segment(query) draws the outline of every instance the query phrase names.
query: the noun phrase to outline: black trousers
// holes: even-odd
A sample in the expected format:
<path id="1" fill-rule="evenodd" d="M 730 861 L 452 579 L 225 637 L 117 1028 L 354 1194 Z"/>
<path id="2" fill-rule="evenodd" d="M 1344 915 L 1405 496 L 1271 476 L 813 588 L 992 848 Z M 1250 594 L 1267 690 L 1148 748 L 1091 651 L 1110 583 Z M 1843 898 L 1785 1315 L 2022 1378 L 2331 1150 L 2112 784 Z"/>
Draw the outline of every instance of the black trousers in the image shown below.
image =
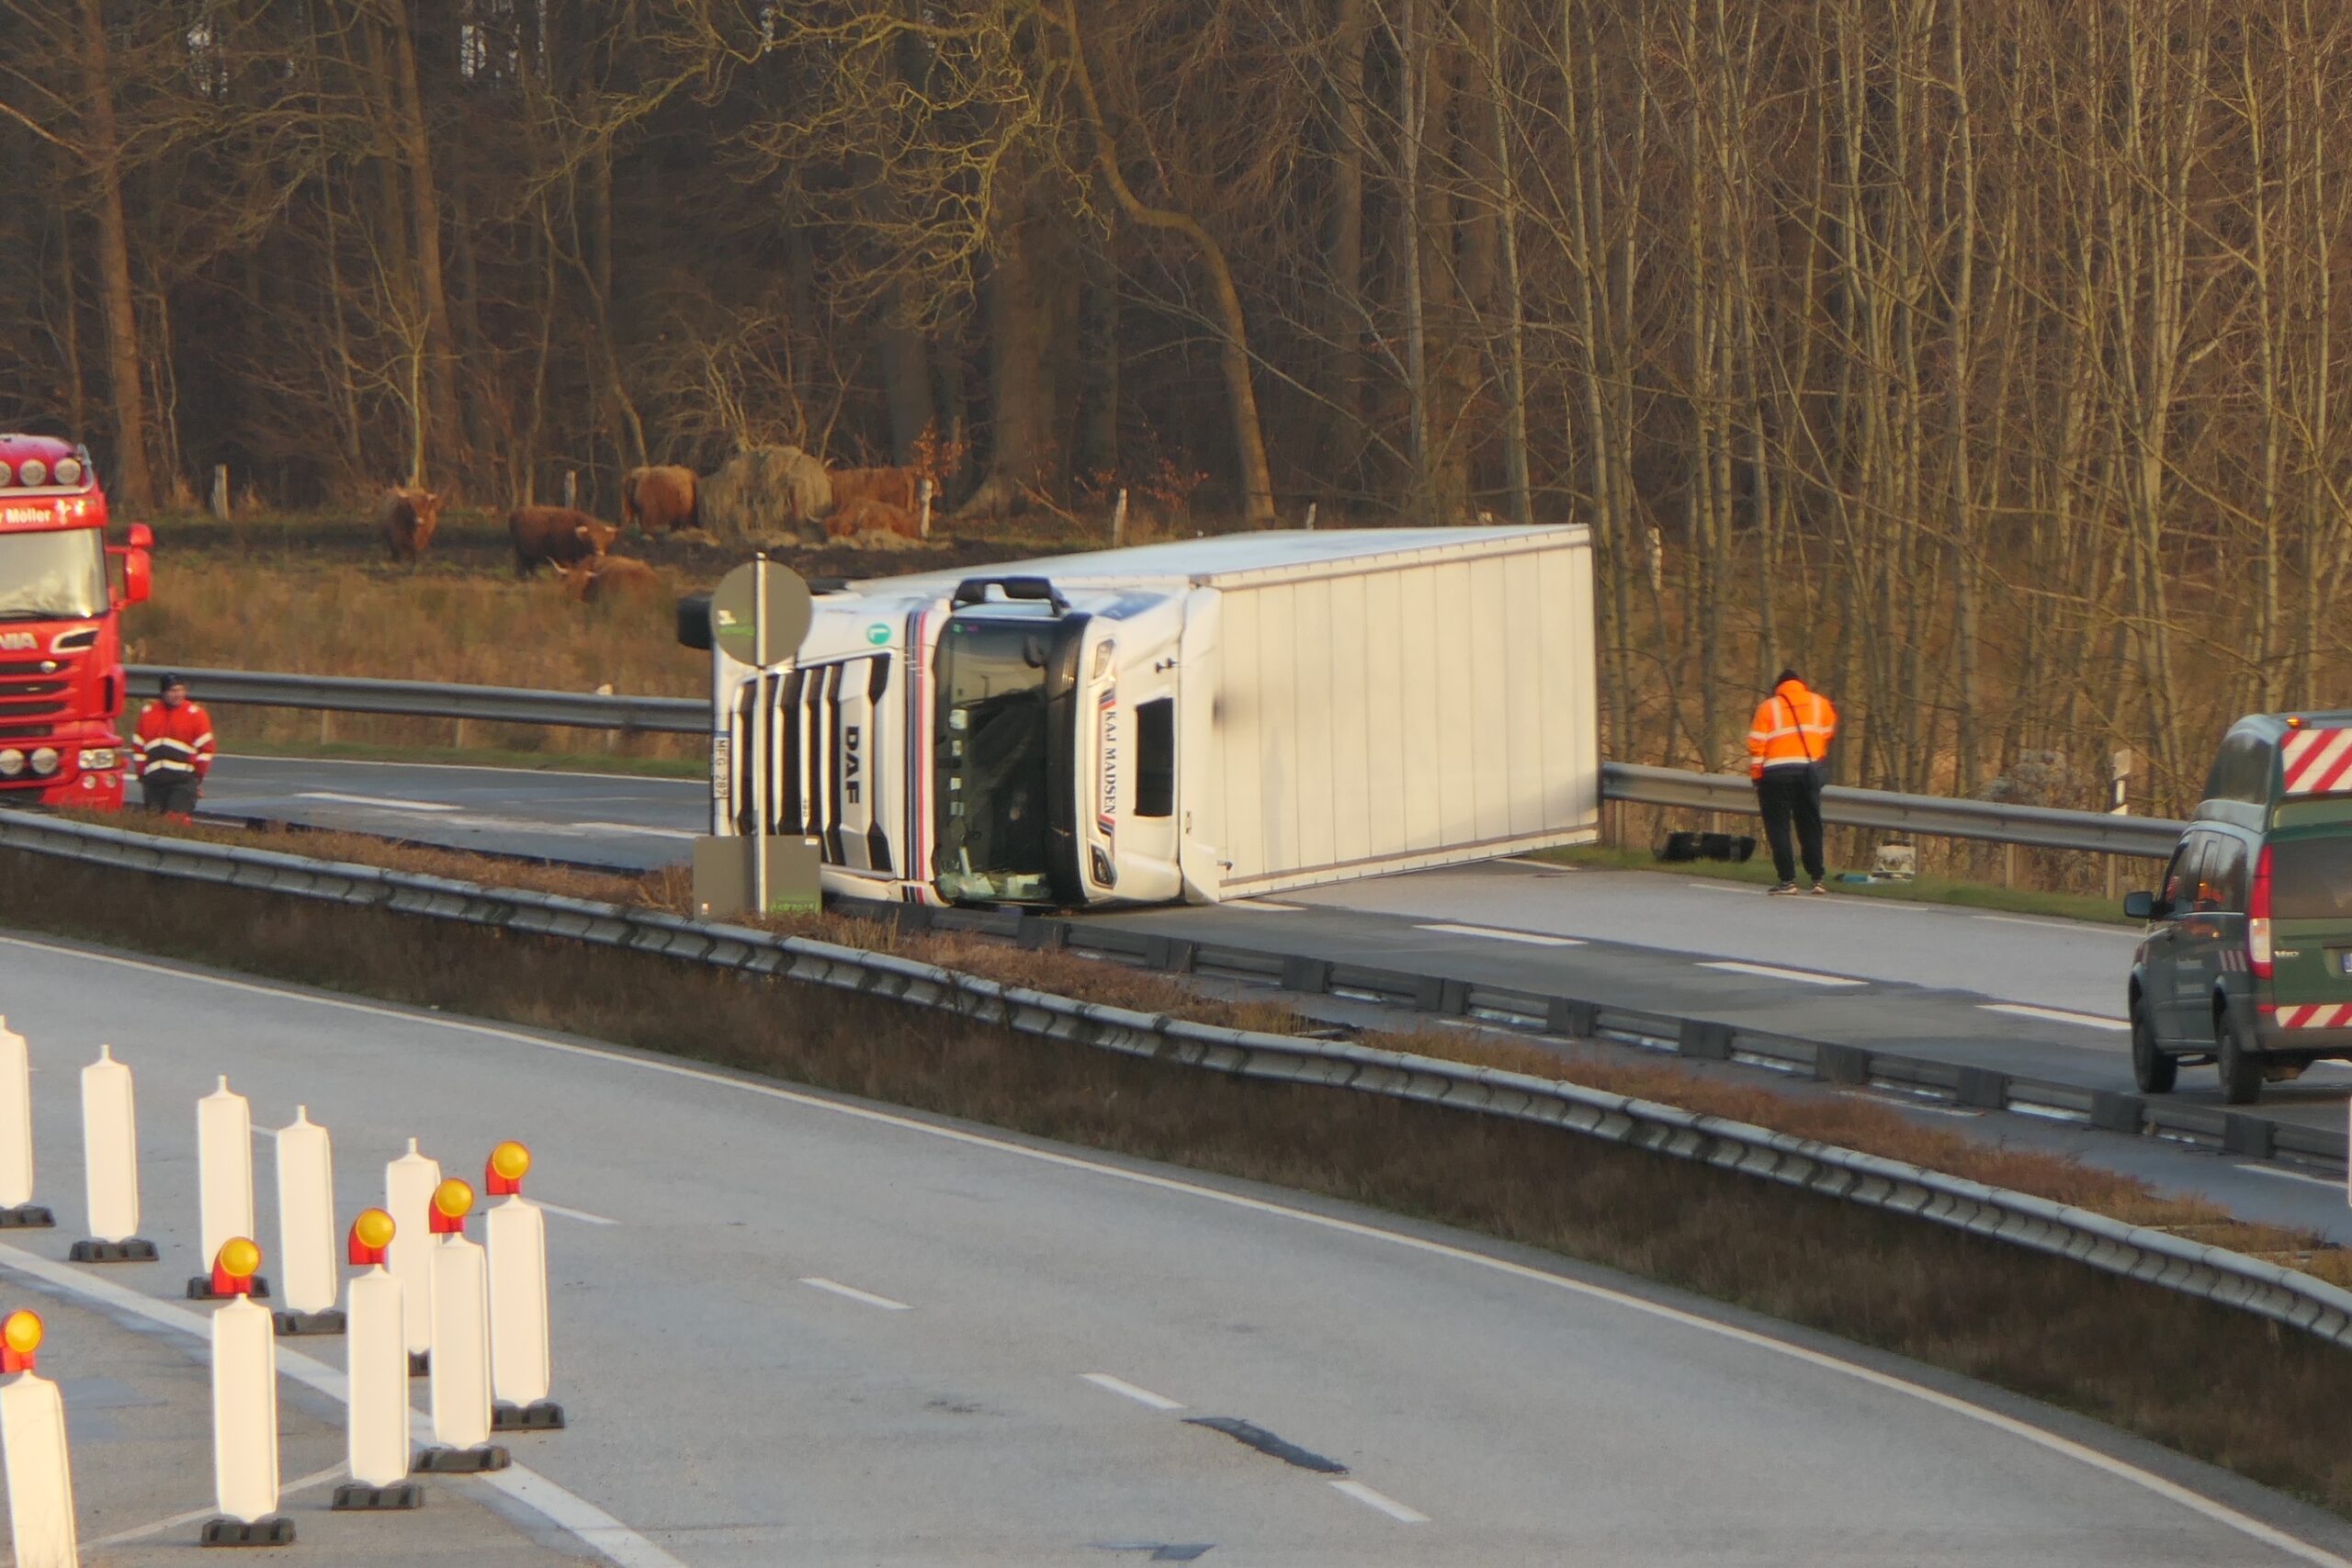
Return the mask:
<path id="1" fill-rule="evenodd" d="M 1780 883 L 1786 884 L 1796 881 L 1796 848 L 1801 848 L 1804 867 L 1812 883 L 1823 882 L 1825 874 L 1819 776 L 1815 767 L 1767 769 L 1755 782 L 1766 832 Z M 1792 826 L 1797 846 L 1792 845 Z"/>
<path id="2" fill-rule="evenodd" d="M 142 799 L 145 808 L 151 812 L 192 815 L 198 803 L 198 786 L 197 778 L 190 774 L 152 776 L 141 780 Z"/>

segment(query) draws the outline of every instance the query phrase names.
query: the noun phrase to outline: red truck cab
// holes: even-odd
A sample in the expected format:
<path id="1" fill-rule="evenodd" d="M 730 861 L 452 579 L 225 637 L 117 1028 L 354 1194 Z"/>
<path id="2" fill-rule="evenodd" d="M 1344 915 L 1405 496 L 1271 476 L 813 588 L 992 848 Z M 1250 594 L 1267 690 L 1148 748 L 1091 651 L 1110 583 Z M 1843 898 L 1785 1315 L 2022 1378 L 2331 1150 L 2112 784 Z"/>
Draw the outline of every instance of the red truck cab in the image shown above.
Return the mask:
<path id="1" fill-rule="evenodd" d="M 131 525 L 126 546 L 107 546 L 107 505 L 87 451 L 66 439 L 0 433 L 0 806 L 119 807 L 130 760 L 119 728 L 126 699 L 120 612 L 149 596 L 153 534 L 145 525 Z M 110 558 L 122 563 L 119 585 L 107 568 Z"/>

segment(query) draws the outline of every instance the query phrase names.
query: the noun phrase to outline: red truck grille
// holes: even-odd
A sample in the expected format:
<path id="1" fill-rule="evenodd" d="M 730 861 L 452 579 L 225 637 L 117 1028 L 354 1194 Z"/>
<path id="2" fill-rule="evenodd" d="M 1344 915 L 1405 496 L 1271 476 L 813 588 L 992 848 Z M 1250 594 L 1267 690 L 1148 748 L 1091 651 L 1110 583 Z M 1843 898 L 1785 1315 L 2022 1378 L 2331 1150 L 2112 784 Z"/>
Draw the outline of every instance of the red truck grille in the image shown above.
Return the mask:
<path id="1" fill-rule="evenodd" d="M 0 739 L 37 738 L 50 733 L 70 714 L 71 669 L 51 661 L 0 661 Z"/>

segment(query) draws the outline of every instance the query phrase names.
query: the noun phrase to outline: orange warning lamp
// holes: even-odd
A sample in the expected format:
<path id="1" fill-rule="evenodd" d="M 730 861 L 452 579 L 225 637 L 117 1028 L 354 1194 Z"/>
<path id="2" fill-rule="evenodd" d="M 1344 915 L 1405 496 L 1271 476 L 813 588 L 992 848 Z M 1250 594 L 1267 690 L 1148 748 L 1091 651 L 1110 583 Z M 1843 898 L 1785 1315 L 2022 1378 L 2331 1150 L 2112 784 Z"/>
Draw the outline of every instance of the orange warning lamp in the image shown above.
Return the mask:
<path id="1" fill-rule="evenodd" d="M 2300 716 L 2290 716 L 2286 720 L 2287 725 L 2290 729 L 2302 728 L 2305 720 Z"/>
<path id="2" fill-rule="evenodd" d="M 254 1279 L 261 1264 L 261 1250 L 255 1243 L 245 1237 L 232 1237 L 222 1245 L 215 1260 L 212 1275 L 212 1290 L 216 1296 L 243 1295 L 252 1292 Z"/>
<path id="3" fill-rule="evenodd" d="M 29 1372 L 35 1371 L 36 1354 L 45 1337 L 45 1327 L 39 1314 L 28 1309 L 17 1309 L 0 1321 L 0 1373 Z"/>
<path id="4" fill-rule="evenodd" d="M 356 1216 L 351 1225 L 347 1242 L 348 1261 L 356 1267 L 379 1266 L 386 1261 L 389 1246 L 396 1232 L 396 1225 L 391 1216 L 381 1208 L 369 1208 Z"/>
<path id="5" fill-rule="evenodd" d="M 531 1166 L 531 1155 L 526 1146 L 516 1141 L 507 1140 L 497 1145 L 489 1156 L 485 1170 L 485 1190 L 491 1196 L 520 1195 L 522 1181 Z"/>
<path id="6" fill-rule="evenodd" d="M 461 1179 L 451 1178 L 441 1182 L 433 1194 L 430 1215 L 431 1233 L 437 1235 L 462 1235 L 465 1220 L 474 1204 L 475 1195 L 472 1188 Z"/>

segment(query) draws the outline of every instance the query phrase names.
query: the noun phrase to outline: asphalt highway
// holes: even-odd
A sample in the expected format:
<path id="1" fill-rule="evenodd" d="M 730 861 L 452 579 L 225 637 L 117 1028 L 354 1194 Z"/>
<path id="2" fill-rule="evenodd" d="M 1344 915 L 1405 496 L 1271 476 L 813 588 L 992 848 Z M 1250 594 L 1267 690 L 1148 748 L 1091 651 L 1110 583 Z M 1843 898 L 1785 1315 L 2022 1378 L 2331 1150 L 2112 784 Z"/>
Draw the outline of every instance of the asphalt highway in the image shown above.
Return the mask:
<path id="1" fill-rule="evenodd" d="M 616 1561 L 655 1568 L 811 1564 L 1220 1562 L 1283 1564 L 2347 1564 L 2352 1531 L 2282 1498 L 2038 1406 L 1611 1276 L 1392 1218 L 574 1042 L 31 939 L 0 938 L 0 1011 L 32 1041 L 40 1188 L 62 1225 L 0 1245 L 0 1275 L 79 1301 L 110 1289 L 152 1305 L 89 1303 L 161 1328 L 194 1259 L 193 1102 L 224 1072 L 268 1128 L 304 1106 L 334 1133 L 341 1213 L 378 1198 L 383 1164 L 414 1136 L 450 1170 L 471 1174 L 498 1138 L 524 1137 L 537 1153 L 530 1190 L 550 1208 L 557 1387 L 572 1429 L 514 1443 L 549 1508 Z M 95 1271 L 57 1266 L 82 1218 L 74 1073 L 104 1040 L 138 1073 L 145 1224 L 164 1261 Z M 266 1139 L 259 1165 L 263 1241 L 276 1235 Z M 485 1498 L 517 1521 L 532 1510 L 528 1485 Z"/>

